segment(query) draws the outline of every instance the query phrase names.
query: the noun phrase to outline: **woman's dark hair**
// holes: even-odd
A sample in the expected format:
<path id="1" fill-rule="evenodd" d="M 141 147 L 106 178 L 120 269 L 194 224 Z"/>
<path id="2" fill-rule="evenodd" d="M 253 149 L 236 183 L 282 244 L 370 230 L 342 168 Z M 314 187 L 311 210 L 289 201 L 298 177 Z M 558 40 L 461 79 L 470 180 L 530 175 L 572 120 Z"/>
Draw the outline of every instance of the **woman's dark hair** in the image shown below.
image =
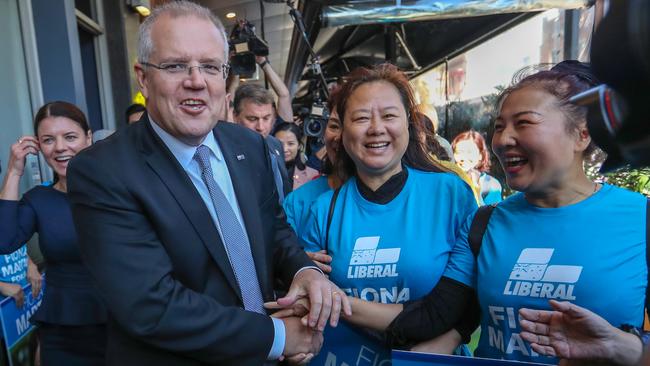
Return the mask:
<path id="1" fill-rule="evenodd" d="M 91 130 L 84 114 L 78 107 L 70 103 L 62 101 L 55 101 L 43 105 L 37 112 L 34 118 L 34 132 L 38 137 L 38 129 L 43 120 L 49 117 L 64 117 L 73 121 L 79 125 L 86 135 Z"/>
<path id="2" fill-rule="evenodd" d="M 592 72 L 589 64 L 573 60 L 567 60 L 559 63 L 546 71 L 541 71 L 523 78 L 502 92 L 497 99 L 497 110 L 500 110 L 503 103 L 508 96 L 515 91 L 519 90 L 532 85 L 537 86 L 558 99 L 558 106 L 566 117 L 566 128 L 568 133 L 575 133 L 586 121 L 587 111 L 587 107 L 575 105 L 569 102 L 570 98 L 599 84 L 599 82 Z M 592 141 L 585 151 L 583 156 L 588 156 L 597 148 L 593 141 Z"/>
<path id="3" fill-rule="evenodd" d="M 300 146 L 304 145 L 302 141 L 303 137 L 303 133 L 300 127 L 293 123 L 283 122 L 278 125 L 274 128 L 273 136 L 276 136 L 278 132 L 284 131 L 293 133 Z M 305 170 L 305 165 L 300 156 L 301 153 L 300 148 L 294 160 L 295 165 L 298 170 Z"/>
<path id="4" fill-rule="evenodd" d="M 422 122 L 424 129 L 424 147 L 426 151 L 433 154 L 440 160 L 450 161 L 451 159 L 444 147 L 438 142 L 437 135 L 434 129 L 435 127 L 433 122 L 426 114 L 418 112 L 418 115 Z"/>
<path id="5" fill-rule="evenodd" d="M 38 130 L 43 120 L 49 117 L 64 117 L 70 119 L 80 126 L 86 135 L 90 130 L 89 125 L 83 112 L 75 105 L 64 101 L 55 101 L 43 105 L 37 112 L 34 118 L 34 132 L 38 137 Z M 54 173 L 54 181 L 55 185 L 59 180 L 58 174 Z"/>
<path id="6" fill-rule="evenodd" d="M 342 88 L 342 84 L 338 84 L 330 90 L 329 97 L 326 106 L 328 110 L 332 112 L 336 109 L 339 102 Z M 322 162 L 321 173 L 328 175 L 335 173 L 335 168 L 329 156 L 326 153 Z M 343 177 L 341 180 L 344 181 Z M 339 120 L 341 119 L 339 115 Z M 327 130 L 327 125 L 325 127 Z M 329 118 L 328 121 L 329 124 Z"/>
<path id="7" fill-rule="evenodd" d="M 339 102 L 337 106 L 337 111 L 342 124 L 342 129 L 345 130 L 345 113 L 347 106 L 347 102 L 355 90 L 363 84 L 382 81 L 393 85 L 398 91 L 407 114 L 408 121 L 409 141 L 406 151 L 402 159 L 403 163 L 415 169 L 434 172 L 449 172 L 449 170 L 431 158 L 420 140 L 420 136 L 427 134 L 423 125 L 411 86 L 405 74 L 398 70 L 397 66 L 387 63 L 383 63 L 370 68 L 359 67 L 349 74 L 346 81 L 343 85 L 339 97 Z M 343 147 L 338 154 L 336 165 L 341 174 L 349 176 L 356 176 L 356 166 Z"/>
<path id="8" fill-rule="evenodd" d="M 464 140 L 470 140 L 474 142 L 478 149 L 481 159 L 475 169 L 481 172 L 489 172 L 491 164 L 490 154 L 488 149 L 487 144 L 484 138 L 479 132 L 473 130 L 469 130 L 459 133 L 453 140 L 451 144 L 452 148 L 455 152 L 457 144 Z"/>

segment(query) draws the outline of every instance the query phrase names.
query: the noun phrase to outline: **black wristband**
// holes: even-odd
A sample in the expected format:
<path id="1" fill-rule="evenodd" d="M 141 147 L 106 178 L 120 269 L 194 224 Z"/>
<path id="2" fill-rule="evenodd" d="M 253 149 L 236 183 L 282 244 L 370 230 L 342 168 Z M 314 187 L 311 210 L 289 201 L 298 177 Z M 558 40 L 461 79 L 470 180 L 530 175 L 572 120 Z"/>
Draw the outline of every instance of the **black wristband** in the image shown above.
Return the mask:
<path id="1" fill-rule="evenodd" d="M 265 59 L 265 61 L 261 62 L 263 63 L 258 64 L 261 70 L 262 69 L 263 69 L 266 64 L 270 64 L 271 63 L 267 60 L 269 59 Z"/>

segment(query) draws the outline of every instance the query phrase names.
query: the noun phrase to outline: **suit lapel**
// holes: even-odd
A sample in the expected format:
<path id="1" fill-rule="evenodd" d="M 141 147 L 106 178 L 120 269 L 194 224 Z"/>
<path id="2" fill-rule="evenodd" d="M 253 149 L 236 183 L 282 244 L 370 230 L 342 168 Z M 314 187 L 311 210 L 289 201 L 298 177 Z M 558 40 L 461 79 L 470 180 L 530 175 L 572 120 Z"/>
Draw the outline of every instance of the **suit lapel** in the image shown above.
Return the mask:
<path id="1" fill-rule="evenodd" d="M 258 279 L 265 299 L 273 298 L 272 288 L 267 271 L 266 250 L 264 246 L 264 239 L 261 234 L 263 232 L 259 214 L 257 195 L 252 193 L 257 189 L 252 185 L 253 177 L 249 174 L 259 168 L 251 165 L 252 159 L 247 159 L 246 157 L 249 150 L 237 141 L 236 136 L 225 136 L 224 129 L 220 129 L 218 123 L 215 129 L 215 137 L 222 151 L 231 179 L 249 241 Z"/>
<path id="2" fill-rule="evenodd" d="M 143 139 L 142 151 L 148 164 L 167 187 L 184 212 L 187 218 L 201 238 L 207 249 L 227 279 L 230 285 L 241 300 L 242 296 L 222 241 L 209 212 L 204 204 L 201 198 L 189 177 L 168 149 L 153 130 L 148 121 L 144 121 L 147 129 Z"/>

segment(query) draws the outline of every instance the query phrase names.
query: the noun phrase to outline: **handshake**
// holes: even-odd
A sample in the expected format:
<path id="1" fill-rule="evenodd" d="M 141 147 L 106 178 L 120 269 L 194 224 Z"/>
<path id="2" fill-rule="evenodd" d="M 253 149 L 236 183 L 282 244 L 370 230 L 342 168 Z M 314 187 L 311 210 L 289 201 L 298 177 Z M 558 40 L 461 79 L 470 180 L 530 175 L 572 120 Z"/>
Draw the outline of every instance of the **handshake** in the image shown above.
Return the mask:
<path id="1" fill-rule="evenodd" d="M 265 303 L 265 308 L 276 311 L 271 316 L 283 321 L 285 328 L 285 344 L 281 360 L 285 360 L 292 364 L 303 365 L 308 363 L 320 350 L 323 343 L 323 332 L 327 322 L 333 327 L 337 326 L 341 311 L 350 317 L 351 313 L 351 306 L 347 297 L 337 286 L 332 283 L 319 271 L 308 269 L 297 274 L 286 296 L 274 302 Z"/>

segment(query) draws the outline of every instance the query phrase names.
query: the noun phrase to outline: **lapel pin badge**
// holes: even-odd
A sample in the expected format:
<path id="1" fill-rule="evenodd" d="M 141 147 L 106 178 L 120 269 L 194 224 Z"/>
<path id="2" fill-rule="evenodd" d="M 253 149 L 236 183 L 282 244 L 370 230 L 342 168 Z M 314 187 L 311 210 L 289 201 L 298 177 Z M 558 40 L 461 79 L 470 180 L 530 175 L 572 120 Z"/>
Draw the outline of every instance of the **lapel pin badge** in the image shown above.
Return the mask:
<path id="1" fill-rule="evenodd" d="M 237 160 L 240 161 L 245 159 L 245 155 L 244 154 L 240 154 L 236 156 Z"/>

